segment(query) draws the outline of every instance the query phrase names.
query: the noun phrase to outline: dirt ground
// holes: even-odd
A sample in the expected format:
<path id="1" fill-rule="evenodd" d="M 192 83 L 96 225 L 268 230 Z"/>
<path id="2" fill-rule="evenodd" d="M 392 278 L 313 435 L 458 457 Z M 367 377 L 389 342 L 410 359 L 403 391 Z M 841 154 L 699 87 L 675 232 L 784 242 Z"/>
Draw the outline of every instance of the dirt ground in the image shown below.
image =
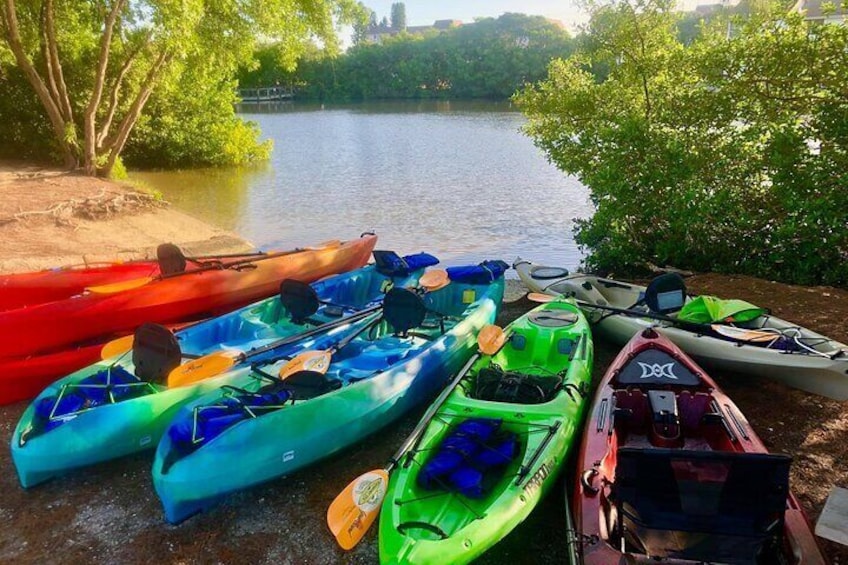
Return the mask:
<path id="1" fill-rule="evenodd" d="M 189 254 L 232 253 L 253 249 L 252 245 L 232 233 L 219 229 L 172 208 L 146 194 L 137 192 L 119 183 L 48 169 L 0 161 L 0 272 L 35 270 L 70 264 L 80 264 L 117 259 L 124 260 L 151 257 L 159 243 L 168 242 L 176 243 Z"/>
<path id="2" fill-rule="evenodd" d="M 25 492 L 18 484 L 7 447 L 0 450 L 0 563 L 220 563 L 377 563 L 376 527 L 350 554 L 338 549 L 324 522 L 327 506 L 349 481 L 366 470 L 383 466 L 423 413 L 424 407 L 389 429 L 377 433 L 367 441 L 312 468 L 233 496 L 217 509 L 173 527 L 166 524 L 150 478 L 151 453 L 144 454 L 73 473 Z M 81 202 L 105 192 L 128 191 L 113 183 L 0 163 L 0 271 L 31 269 L 118 256 L 126 258 L 148 254 L 161 241 L 173 241 L 193 253 L 239 251 L 249 244 L 170 208 L 124 210 L 108 219 L 94 221 L 38 213 L 3 222 L 21 212 L 47 210 L 67 201 Z M 814 522 L 832 485 L 848 486 L 848 406 L 761 379 L 725 374 L 713 374 L 724 389 L 732 396 L 772 451 L 793 455 L 792 488 Z M 772 308 L 775 314 L 811 328 L 848 343 L 848 290 L 798 287 L 751 278 L 709 274 L 686 279 L 693 292 L 739 297 Z M 561 483 L 527 520 L 478 562 L 493 565 L 523 563 L 564 563 L 566 550 L 562 504 L 566 480 Z M 498 322 L 504 325 L 534 306 L 522 296 L 524 290 L 514 280 Z M 6 446 L 27 403 L 0 407 L 0 440 Z M 594 380 L 598 381 L 619 349 L 600 341 L 596 345 Z M 848 549 L 822 542 L 834 563 L 848 565 Z"/>

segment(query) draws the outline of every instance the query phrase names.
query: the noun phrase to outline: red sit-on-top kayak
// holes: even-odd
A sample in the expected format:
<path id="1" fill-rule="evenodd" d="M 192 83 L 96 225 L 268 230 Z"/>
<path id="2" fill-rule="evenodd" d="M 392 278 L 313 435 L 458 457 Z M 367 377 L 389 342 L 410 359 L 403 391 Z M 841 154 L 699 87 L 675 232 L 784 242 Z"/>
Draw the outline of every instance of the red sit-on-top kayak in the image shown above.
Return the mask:
<path id="1" fill-rule="evenodd" d="M 600 384 L 584 434 L 573 501 L 579 550 L 586 564 L 635 563 L 758 563 L 817 564 L 826 563 L 804 514 L 789 489 L 790 456 L 770 454 L 740 411 L 702 369 L 657 331 L 651 327 L 636 335 L 616 358 Z"/>
<path id="2" fill-rule="evenodd" d="M 159 274 L 159 265 L 156 259 L 121 263 L 101 263 L 85 265 L 77 265 L 31 272 L 0 275 L 0 311 L 4 311 L 68 298 L 83 292 L 86 287 L 111 283 L 148 276 L 155 276 Z"/>
<path id="3" fill-rule="evenodd" d="M 78 296 L 0 313 L 0 359 L 27 357 L 34 354 L 50 352 L 101 336 L 131 332 L 139 325 L 146 322 L 165 324 L 184 322 L 225 312 L 277 293 L 281 279 L 293 278 L 306 282 L 361 267 L 367 262 L 376 242 L 376 237 L 370 234 L 353 241 L 292 252 L 274 253 L 251 259 L 229 259 L 199 268 L 192 264 L 183 264 L 184 272 L 154 278 L 137 286 L 121 284 L 124 288 L 101 289 L 97 292 L 88 291 Z"/>

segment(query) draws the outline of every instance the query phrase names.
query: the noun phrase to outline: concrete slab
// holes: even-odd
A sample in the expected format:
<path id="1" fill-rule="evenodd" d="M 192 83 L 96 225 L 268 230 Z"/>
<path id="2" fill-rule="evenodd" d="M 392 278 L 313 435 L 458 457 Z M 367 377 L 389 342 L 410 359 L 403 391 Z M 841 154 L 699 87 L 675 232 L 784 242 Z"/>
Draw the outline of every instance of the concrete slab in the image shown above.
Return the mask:
<path id="1" fill-rule="evenodd" d="M 848 489 L 834 486 L 830 493 L 815 528 L 815 534 L 823 538 L 848 546 Z"/>

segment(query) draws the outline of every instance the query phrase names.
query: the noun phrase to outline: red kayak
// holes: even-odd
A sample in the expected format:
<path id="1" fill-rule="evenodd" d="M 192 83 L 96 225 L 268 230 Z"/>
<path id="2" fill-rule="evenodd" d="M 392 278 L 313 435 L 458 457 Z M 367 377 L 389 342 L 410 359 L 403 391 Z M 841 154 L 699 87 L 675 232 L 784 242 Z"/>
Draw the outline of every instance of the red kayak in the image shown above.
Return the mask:
<path id="1" fill-rule="evenodd" d="M 185 257 L 173 244 L 164 244 L 159 247 L 158 259 L 91 263 L 65 266 L 38 271 L 0 275 L 0 312 L 64 299 L 83 293 L 85 288 L 146 277 L 153 277 L 160 274 L 160 261 L 184 261 L 196 268 L 201 266 L 226 260 L 240 260 L 263 255 L 263 253 L 249 253 L 229 255 L 214 255 L 198 257 Z"/>
<path id="2" fill-rule="evenodd" d="M 0 275 L 0 311 L 4 311 L 68 298 L 83 292 L 86 287 L 122 281 L 148 276 L 155 276 L 159 274 L 159 266 L 156 260 L 121 263 L 103 263 L 91 265 L 70 266 L 33 272 Z"/>
<path id="3" fill-rule="evenodd" d="M 89 290 L 79 296 L 0 313 L 0 358 L 19 358 L 71 348 L 76 344 L 107 335 L 129 333 L 142 323 L 153 322 L 167 325 L 214 316 L 248 304 L 278 292 L 280 280 L 288 278 L 311 282 L 326 276 L 362 267 L 368 260 L 376 242 L 376 236 L 367 235 L 344 244 L 337 242 L 310 249 L 302 249 L 247 258 L 233 258 L 201 266 L 169 261 L 164 275 L 136 279 Z"/>
<path id="4" fill-rule="evenodd" d="M 573 501 L 579 549 L 586 564 L 634 563 L 770 563 L 815 564 L 826 563 L 803 511 L 789 489 L 790 456 L 770 454 L 740 411 L 699 366 L 651 327 L 636 335 L 616 358 L 600 384 L 584 434 Z"/>

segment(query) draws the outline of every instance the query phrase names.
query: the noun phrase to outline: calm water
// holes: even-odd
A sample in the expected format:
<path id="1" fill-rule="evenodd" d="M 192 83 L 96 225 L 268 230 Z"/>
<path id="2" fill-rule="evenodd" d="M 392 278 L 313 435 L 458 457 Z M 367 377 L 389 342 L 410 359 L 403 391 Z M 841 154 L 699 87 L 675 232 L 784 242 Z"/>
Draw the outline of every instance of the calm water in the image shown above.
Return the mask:
<path id="1" fill-rule="evenodd" d="M 271 162 L 252 168 L 133 173 L 133 177 L 161 191 L 167 200 L 197 216 L 234 231 L 263 248 L 285 248 L 335 238 L 354 238 L 364 231 L 374 231 L 382 238 L 378 246 L 406 253 L 427 250 L 449 264 L 498 257 L 510 262 L 518 255 L 570 267 L 577 266 L 581 257 L 571 235 L 572 218 L 588 216 L 592 210 L 587 191 L 578 181 L 559 172 L 519 130 L 524 122 L 522 115 L 503 103 L 388 103 L 331 107 L 288 105 L 267 113 L 244 114 L 244 118 L 258 122 L 264 136 L 275 141 Z"/>

